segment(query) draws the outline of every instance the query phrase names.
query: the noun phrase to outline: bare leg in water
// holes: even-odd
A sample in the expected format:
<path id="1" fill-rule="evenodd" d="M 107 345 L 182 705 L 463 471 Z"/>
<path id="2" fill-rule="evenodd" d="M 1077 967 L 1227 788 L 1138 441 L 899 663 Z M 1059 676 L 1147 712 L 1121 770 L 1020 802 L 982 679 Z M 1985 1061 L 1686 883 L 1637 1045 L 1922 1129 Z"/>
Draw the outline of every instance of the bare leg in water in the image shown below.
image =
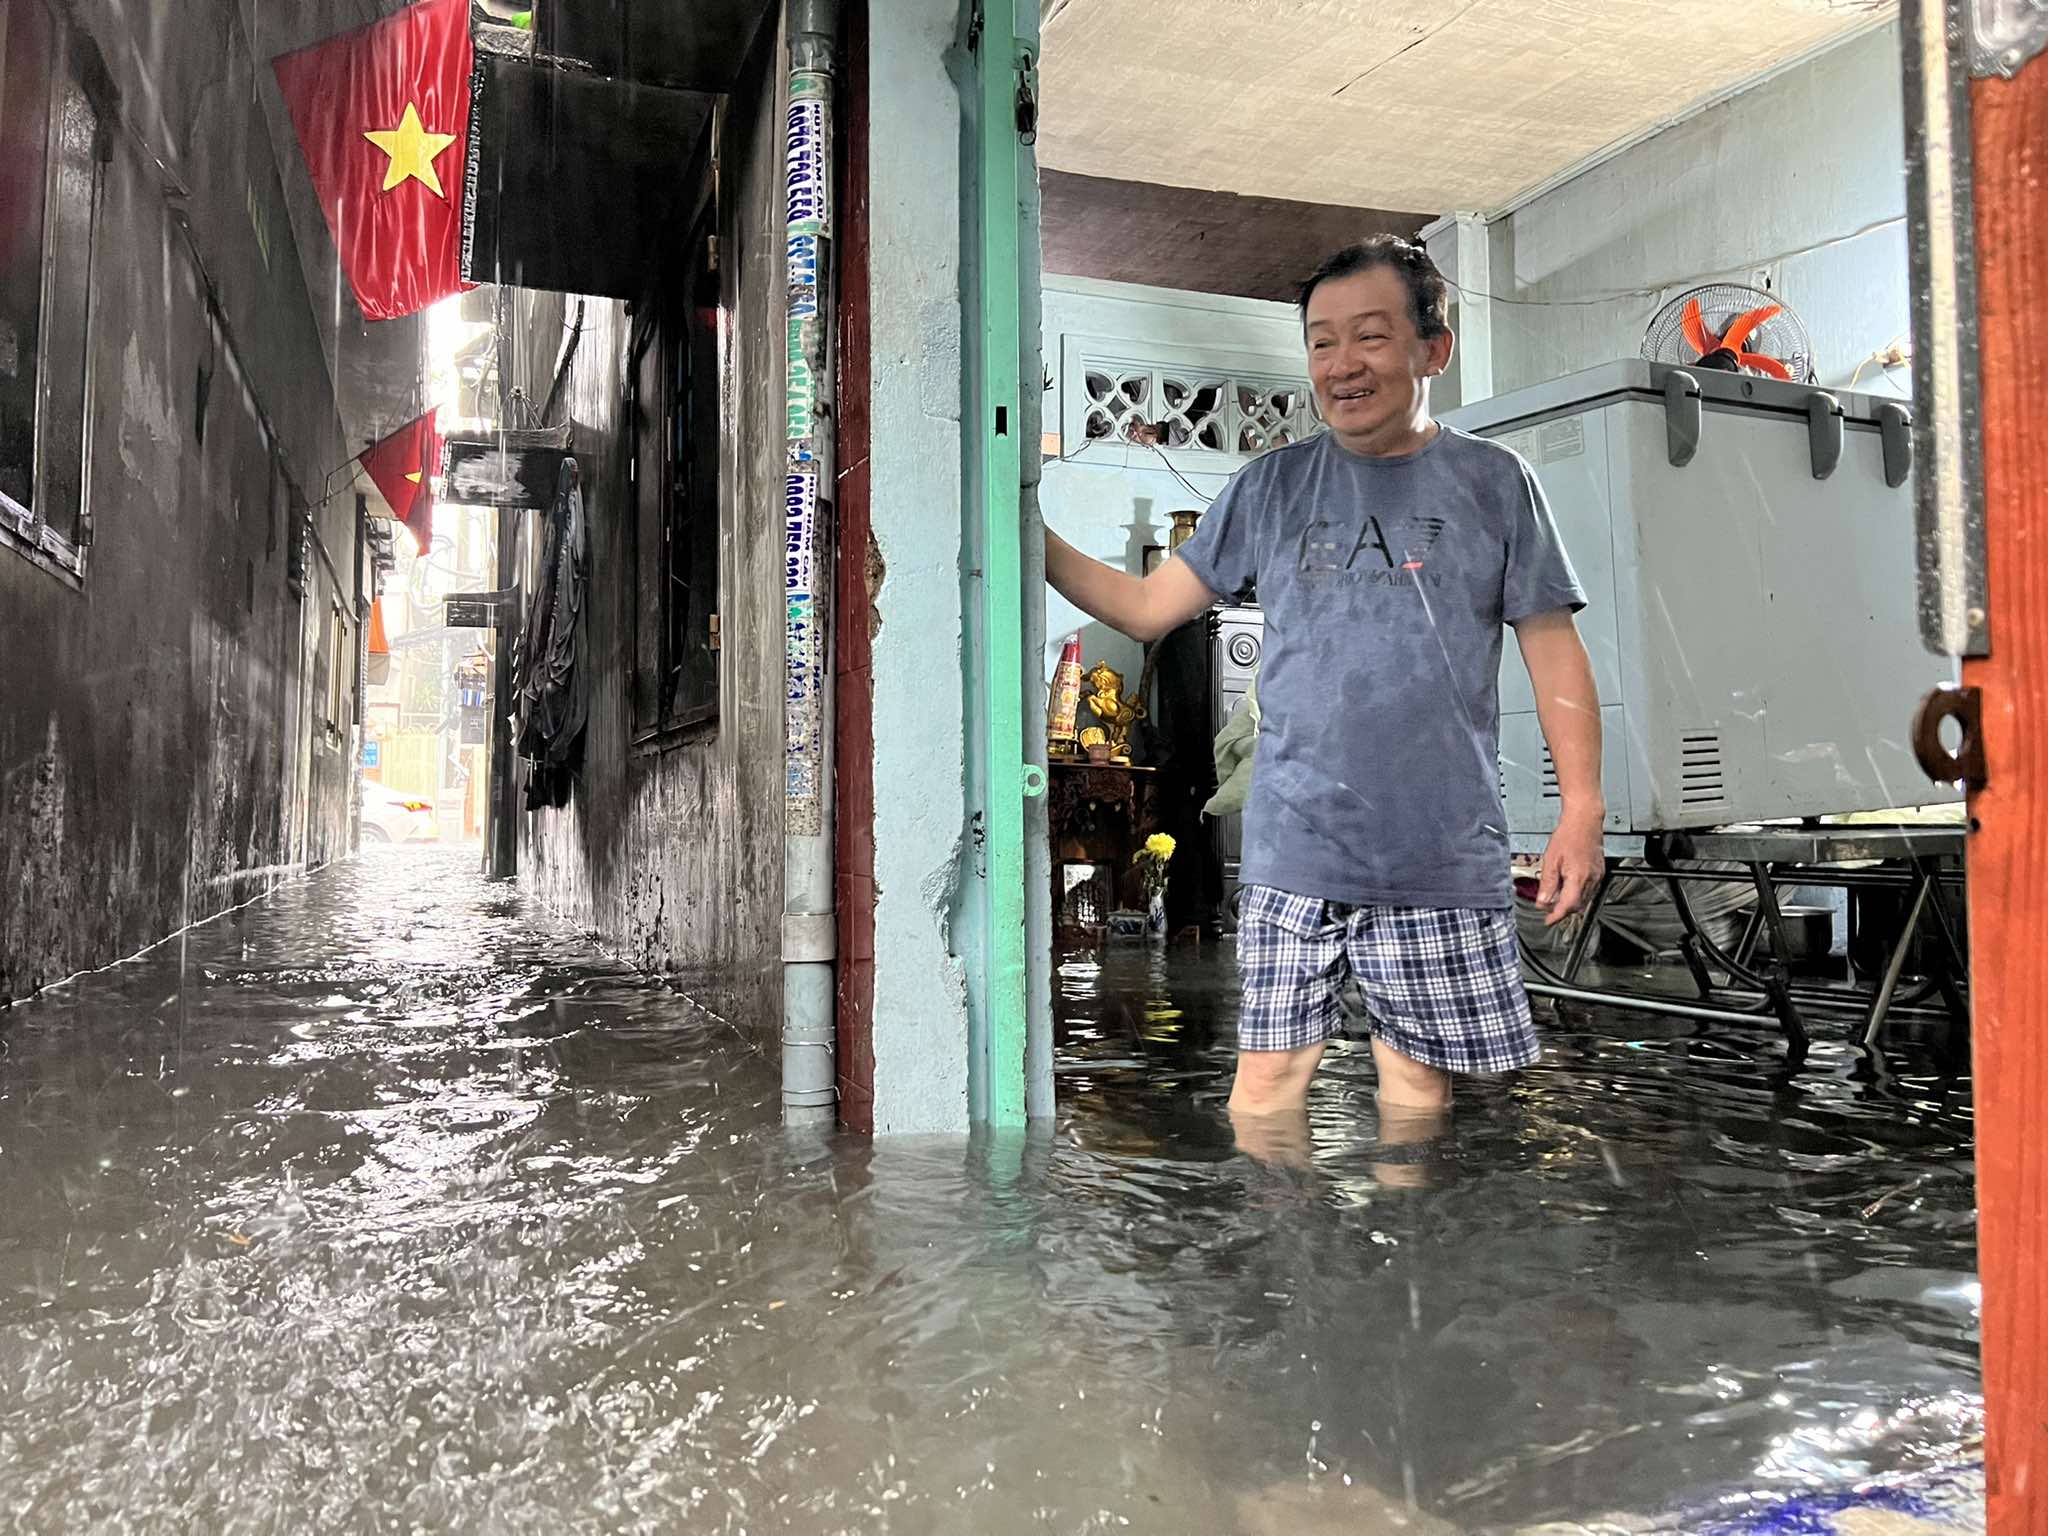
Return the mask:
<path id="1" fill-rule="evenodd" d="M 1264 1116 L 1293 1111 L 1305 1104 L 1308 1088 L 1325 1050 L 1324 1041 L 1287 1051 L 1240 1051 L 1229 1106 L 1232 1115 Z M 1411 1059 L 1375 1037 L 1372 1046 L 1379 1083 L 1379 1098 L 1384 1107 L 1423 1111 L 1447 1110 L 1451 1097 L 1451 1075 Z"/>
<path id="2" fill-rule="evenodd" d="M 1306 1109 L 1307 1088 L 1326 1047 L 1321 1042 L 1289 1051 L 1240 1051 L 1228 1112 L 1240 1151 L 1268 1165 L 1306 1171 L 1313 1165 Z"/>
<path id="3" fill-rule="evenodd" d="M 1239 1149 L 1265 1163 L 1302 1170 L 1312 1165 L 1306 1109 L 1307 1090 L 1326 1048 L 1319 1043 L 1289 1051 L 1240 1052 L 1229 1110 Z M 1375 1038 L 1373 1052 L 1379 1081 L 1380 1143 L 1389 1146 L 1419 1144 L 1442 1134 L 1447 1125 L 1452 1086 L 1449 1074 L 1415 1061 Z M 1413 1186 L 1426 1181 L 1427 1170 L 1416 1164 L 1376 1163 L 1375 1175 L 1391 1186 Z"/>

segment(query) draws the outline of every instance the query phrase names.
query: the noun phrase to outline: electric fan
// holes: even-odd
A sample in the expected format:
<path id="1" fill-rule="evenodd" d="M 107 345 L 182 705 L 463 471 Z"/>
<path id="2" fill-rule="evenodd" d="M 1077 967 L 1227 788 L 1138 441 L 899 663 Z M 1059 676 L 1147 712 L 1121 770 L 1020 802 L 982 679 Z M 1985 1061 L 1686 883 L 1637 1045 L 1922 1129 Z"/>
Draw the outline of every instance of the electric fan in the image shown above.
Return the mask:
<path id="1" fill-rule="evenodd" d="M 1681 294 L 1660 309 L 1646 330 L 1641 355 L 1650 361 L 1758 375 L 1798 383 L 1810 382 L 1814 376 L 1811 343 L 1803 323 L 1768 292 L 1739 284 L 1711 284 Z"/>

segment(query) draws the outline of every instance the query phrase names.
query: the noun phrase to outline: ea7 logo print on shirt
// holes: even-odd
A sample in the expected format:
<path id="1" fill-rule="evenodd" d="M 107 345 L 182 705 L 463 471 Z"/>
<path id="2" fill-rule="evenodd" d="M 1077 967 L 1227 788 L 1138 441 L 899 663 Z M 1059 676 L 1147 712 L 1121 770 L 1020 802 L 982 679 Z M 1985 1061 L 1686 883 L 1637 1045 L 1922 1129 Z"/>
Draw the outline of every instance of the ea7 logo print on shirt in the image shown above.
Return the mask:
<path id="1" fill-rule="evenodd" d="M 1438 517 L 1414 517 L 1407 520 L 1412 535 L 1405 549 L 1406 558 L 1401 568 L 1409 570 L 1422 570 L 1424 558 L 1440 538 L 1446 526 L 1445 519 Z"/>
<path id="2" fill-rule="evenodd" d="M 1392 521 L 1393 538 L 1378 516 L 1368 515 L 1355 533 L 1325 521 L 1310 522 L 1301 537 L 1298 571 L 1310 585 L 1343 584 L 1403 585 L 1422 582 L 1427 557 L 1444 532 L 1447 523 L 1442 517 L 1414 516 Z M 1437 585 L 1441 578 L 1431 572 L 1429 582 Z"/>

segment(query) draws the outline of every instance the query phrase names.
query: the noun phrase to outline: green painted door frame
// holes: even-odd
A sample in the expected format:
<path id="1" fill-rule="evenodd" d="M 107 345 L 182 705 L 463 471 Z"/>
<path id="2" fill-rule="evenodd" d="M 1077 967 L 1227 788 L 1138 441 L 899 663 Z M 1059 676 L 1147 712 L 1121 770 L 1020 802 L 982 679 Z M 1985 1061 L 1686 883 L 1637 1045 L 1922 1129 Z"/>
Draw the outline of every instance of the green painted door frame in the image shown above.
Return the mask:
<path id="1" fill-rule="evenodd" d="M 1044 791 L 1043 771 L 1027 763 L 1024 727 L 1022 437 L 1020 386 L 1020 169 L 1025 155 L 1019 132 L 1018 98 L 1032 59 L 1016 33 L 1016 0 L 979 0 L 978 98 L 973 116 L 978 142 L 974 303 L 968 316 L 977 375 L 969 395 L 979 407 L 971 430 L 978 455 L 981 547 L 979 687 L 968 690 L 981 716 L 974 724 L 985 772 L 983 974 L 970 1075 L 973 1117 L 993 1128 L 1020 1127 L 1026 1122 L 1027 964 L 1024 801 Z"/>

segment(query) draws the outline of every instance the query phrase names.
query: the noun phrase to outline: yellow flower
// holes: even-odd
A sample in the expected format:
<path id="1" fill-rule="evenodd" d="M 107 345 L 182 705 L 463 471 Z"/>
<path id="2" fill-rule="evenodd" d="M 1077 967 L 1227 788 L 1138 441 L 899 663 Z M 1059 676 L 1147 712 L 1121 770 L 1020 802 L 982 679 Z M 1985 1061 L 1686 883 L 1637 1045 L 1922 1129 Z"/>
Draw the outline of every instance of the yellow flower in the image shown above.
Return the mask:
<path id="1" fill-rule="evenodd" d="M 1147 839 L 1145 850 L 1154 858 L 1163 862 L 1170 859 L 1176 851 L 1176 843 L 1174 837 L 1161 833 L 1153 835 Z"/>

